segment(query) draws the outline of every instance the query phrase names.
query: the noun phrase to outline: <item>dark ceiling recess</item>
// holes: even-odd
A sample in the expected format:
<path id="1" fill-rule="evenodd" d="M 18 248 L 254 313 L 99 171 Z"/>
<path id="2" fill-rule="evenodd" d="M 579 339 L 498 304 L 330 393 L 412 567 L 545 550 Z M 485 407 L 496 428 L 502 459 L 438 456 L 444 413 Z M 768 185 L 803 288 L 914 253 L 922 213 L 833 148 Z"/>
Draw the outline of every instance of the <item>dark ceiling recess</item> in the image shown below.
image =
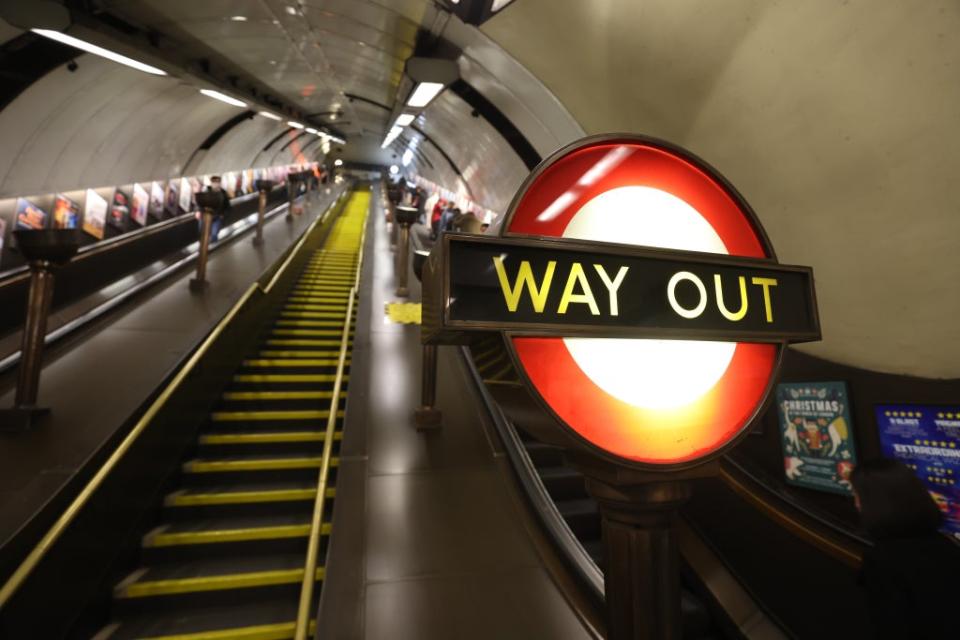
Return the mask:
<path id="1" fill-rule="evenodd" d="M 56 67 L 75 59 L 83 61 L 83 54 L 76 49 L 29 32 L 25 32 L 0 46 L 0 109 L 4 108 L 29 86 Z"/>
<path id="2" fill-rule="evenodd" d="M 255 114 L 253 110 L 247 110 L 231 118 L 225 122 L 213 132 L 208 137 L 199 147 L 200 150 L 209 150 L 229 131 L 244 121 L 253 118 Z"/>
<path id="3" fill-rule="evenodd" d="M 539 154 L 526 138 L 499 109 L 479 92 L 464 80 L 458 79 L 448 88 L 461 98 L 477 112 L 487 120 L 490 124 L 508 143 L 530 171 L 536 167 L 542 159 Z"/>
<path id="4" fill-rule="evenodd" d="M 267 143 L 260 152 L 265 152 L 271 147 L 275 144 L 286 134 L 294 130 L 292 127 L 283 130 Z"/>

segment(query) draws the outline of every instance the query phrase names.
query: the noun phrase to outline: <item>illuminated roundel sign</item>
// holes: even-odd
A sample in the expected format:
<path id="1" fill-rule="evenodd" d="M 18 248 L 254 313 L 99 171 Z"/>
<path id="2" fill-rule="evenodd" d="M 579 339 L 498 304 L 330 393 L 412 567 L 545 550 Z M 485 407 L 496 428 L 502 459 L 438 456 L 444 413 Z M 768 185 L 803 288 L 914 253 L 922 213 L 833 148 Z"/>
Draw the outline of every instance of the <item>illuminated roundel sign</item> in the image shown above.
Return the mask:
<path id="1" fill-rule="evenodd" d="M 545 410 L 589 449 L 616 460 L 647 467 L 684 466 L 716 455 L 742 433 L 766 401 L 786 342 L 820 339 L 811 271 L 805 267 L 780 266 L 756 218 L 744 199 L 712 168 L 688 152 L 658 140 L 628 135 L 589 137 L 555 153 L 528 178 L 513 201 L 498 236 L 445 236 L 441 246 L 438 287 L 424 289 L 424 338 L 436 343 L 465 341 L 473 331 L 503 331 L 520 377 Z"/>

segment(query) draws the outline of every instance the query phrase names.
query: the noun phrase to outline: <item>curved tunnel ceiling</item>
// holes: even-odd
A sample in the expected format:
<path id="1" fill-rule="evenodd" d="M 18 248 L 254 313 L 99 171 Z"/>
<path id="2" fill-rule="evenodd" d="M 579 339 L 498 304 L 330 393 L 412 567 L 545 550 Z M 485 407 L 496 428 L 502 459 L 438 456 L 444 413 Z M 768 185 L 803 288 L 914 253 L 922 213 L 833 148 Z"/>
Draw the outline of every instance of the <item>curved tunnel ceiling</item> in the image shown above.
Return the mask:
<path id="1" fill-rule="evenodd" d="M 814 266 L 824 340 L 801 348 L 831 360 L 881 371 L 935 377 L 960 378 L 960 281 L 958 193 L 960 84 L 955 81 L 960 58 L 960 8 L 957 4 L 855 1 L 680 3 L 669 0 L 600 0 L 565 3 L 563 12 L 550 0 L 519 0 L 482 29 L 546 84 L 588 132 L 631 131 L 662 137 L 690 148 L 724 173 L 750 201 L 770 235 L 781 261 Z"/>
<path id="2" fill-rule="evenodd" d="M 960 378 L 960 294 L 960 260 L 955 259 L 960 229 L 954 173 L 960 151 L 955 121 L 960 89 L 954 78 L 960 45 L 952 36 L 960 21 L 960 7 L 947 3 L 810 2 L 806 3 L 679 3 L 666 0 L 596 0 L 564 3 L 562 12 L 553 0 L 517 0 L 478 30 L 444 14 L 430 0 L 205 0 L 108 0 L 100 4 L 133 23 L 169 33 L 238 63 L 245 71 L 322 122 L 335 125 L 349 137 L 341 155 L 363 161 L 396 162 L 407 144 L 415 145 L 414 170 L 442 185 L 462 179 L 479 204 L 502 211 L 527 172 L 521 161 L 484 118 L 473 118 L 470 106 L 449 90 L 427 109 L 416 126 L 434 142 L 410 132 L 390 151 L 378 148 L 388 125 L 386 110 L 346 99 L 348 93 L 382 105 L 392 105 L 405 61 L 424 32 L 458 48 L 461 77 L 506 116 L 541 157 L 586 132 L 631 131 L 665 138 L 692 149 L 730 178 L 756 209 L 783 261 L 814 266 L 825 340 L 802 348 L 834 361 L 881 371 L 936 377 Z M 170 79 L 151 78 L 84 57 L 76 75 L 59 68 L 32 86 L 0 114 L 6 151 L 0 156 L 0 191 L 9 195 L 176 175 L 205 138 L 238 112 L 197 95 L 195 87 Z M 255 119 L 242 122 L 190 162 L 199 174 L 292 160 L 298 143 L 274 155 L 289 140 L 282 124 Z M 284 138 L 267 153 L 260 149 L 279 134 Z"/>

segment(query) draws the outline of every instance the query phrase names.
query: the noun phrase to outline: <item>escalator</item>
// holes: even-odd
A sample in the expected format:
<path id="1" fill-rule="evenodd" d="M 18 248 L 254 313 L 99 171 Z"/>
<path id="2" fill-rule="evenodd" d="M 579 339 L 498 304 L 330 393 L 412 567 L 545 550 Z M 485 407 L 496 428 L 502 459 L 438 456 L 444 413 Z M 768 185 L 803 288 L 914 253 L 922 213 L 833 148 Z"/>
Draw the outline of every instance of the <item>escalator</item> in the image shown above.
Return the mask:
<path id="1" fill-rule="evenodd" d="M 856 584 L 857 564 L 866 544 L 863 539 L 771 490 L 731 454 L 721 460 L 721 477 L 697 480 L 693 499 L 683 508 L 678 537 L 683 563 L 681 608 L 684 638 L 836 638 L 863 637 L 868 624 L 867 606 Z M 507 419 L 484 387 L 510 386 L 515 371 L 500 337 L 481 340 L 462 352 L 496 423 L 510 460 L 530 503 L 567 561 L 601 605 L 603 600 L 603 552 L 600 510 L 587 492 L 582 474 L 567 461 L 563 449 L 541 442 Z"/>
<path id="2" fill-rule="evenodd" d="M 86 603 L 73 619 L 48 628 L 66 630 L 69 637 L 105 639 L 153 638 L 204 639 L 226 638 L 293 639 L 299 614 L 307 635 L 313 635 L 315 609 L 323 579 L 344 414 L 346 410 L 351 348 L 356 312 L 355 299 L 364 228 L 371 199 L 368 189 L 352 192 L 341 214 L 322 230 L 326 240 L 313 239 L 316 247 L 291 254 L 287 260 L 298 262 L 299 272 L 258 314 L 258 322 L 246 331 L 250 339 L 221 346 L 222 352 L 236 354 L 240 366 L 220 377 L 207 375 L 201 391 L 214 394 L 206 403 L 208 410 L 172 471 L 158 481 L 154 496 L 136 496 L 136 502 L 151 501 L 132 525 L 97 504 L 85 505 L 115 526 L 104 528 L 105 540 L 126 526 L 133 535 L 118 543 L 116 557 L 98 580 L 94 593 L 72 594 Z M 26 629 L 36 600 L 29 584 L 4 604 L 0 637 L 56 637 L 51 630 L 36 636 Z M 72 540 L 90 536 L 93 526 L 85 524 L 83 511 L 61 537 L 62 554 L 71 558 L 91 543 Z M 38 584 L 43 582 L 43 566 L 34 570 Z M 216 357 L 209 355 L 209 370 L 217 371 Z M 72 566 L 60 564 L 69 582 Z M 204 381 L 202 359 L 195 374 Z M 126 510 L 115 500 L 117 513 Z"/>

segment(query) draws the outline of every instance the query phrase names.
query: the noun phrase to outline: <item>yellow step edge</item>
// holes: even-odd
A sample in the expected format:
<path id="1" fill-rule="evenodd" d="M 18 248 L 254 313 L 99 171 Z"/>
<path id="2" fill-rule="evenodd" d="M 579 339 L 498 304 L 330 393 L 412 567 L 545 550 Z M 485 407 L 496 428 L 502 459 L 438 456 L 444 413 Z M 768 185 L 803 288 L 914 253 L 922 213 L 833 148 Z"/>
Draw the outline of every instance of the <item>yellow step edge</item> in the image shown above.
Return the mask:
<path id="1" fill-rule="evenodd" d="M 271 333 L 272 335 L 283 336 L 341 336 L 343 331 L 332 330 L 310 329 L 274 329 Z"/>
<path id="2" fill-rule="evenodd" d="M 253 401 L 260 400 L 303 400 L 332 399 L 332 391 L 230 391 L 223 394 L 223 400 L 230 400 Z M 345 397 L 347 392 L 341 391 L 340 396 Z"/>
<path id="3" fill-rule="evenodd" d="M 293 640 L 295 633 L 296 621 L 219 630 L 213 630 L 193 633 L 146 637 L 139 640 Z M 310 621 L 308 636 L 312 637 L 315 632 L 315 621 Z"/>
<path id="4" fill-rule="evenodd" d="M 308 327 L 343 327 L 343 321 L 331 320 L 304 320 L 282 319 L 275 322 L 273 326 L 280 327 L 299 327 L 303 328 Z"/>
<path id="5" fill-rule="evenodd" d="M 290 443 L 297 442 L 322 442 L 325 438 L 325 431 L 300 431 L 298 432 L 275 432 L 228 434 L 207 434 L 200 436 L 199 441 L 200 445 L 260 444 Z M 333 439 L 340 440 L 342 436 L 338 431 Z M 339 412 L 338 416 L 342 417 L 343 412 Z"/>
<path id="6" fill-rule="evenodd" d="M 264 350 L 259 352 L 259 357 L 264 358 L 339 358 L 339 350 L 328 349 L 326 350 Z"/>
<path id="7" fill-rule="evenodd" d="M 312 346 L 316 347 L 325 346 L 340 346 L 340 340 L 302 339 L 269 339 L 265 343 L 270 346 Z"/>
<path id="8" fill-rule="evenodd" d="M 313 383 L 318 382 L 334 382 L 336 376 L 332 374 L 239 374 L 233 376 L 233 382 L 252 383 L 268 383 L 277 382 L 282 383 L 305 382 Z M 345 375 L 343 380 L 347 380 L 349 376 Z"/>
<path id="9" fill-rule="evenodd" d="M 308 319 L 312 318 L 319 319 L 343 319 L 345 315 L 344 311 L 335 312 L 315 311 L 282 311 L 280 315 L 281 318 L 293 318 Z"/>
<path id="10" fill-rule="evenodd" d="M 311 523 L 302 524 L 232 529 L 168 533 L 163 531 L 156 531 L 145 536 L 142 542 L 142 546 L 148 548 L 225 543 L 306 537 L 310 535 L 311 529 Z M 330 523 L 324 523 L 321 528 L 321 535 L 329 535 L 331 530 Z"/>
<path id="11" fill-rule="evenodd" d="M 136 582 L 118 587 L 115 591 L 115 597 L 123 599 L 215 591 L 260 587 L 287 584 L 298 584 L 303 580 L 304 569 L 292 569 L 242 573 L 174 579 Z M 322 580 L 325 572 L 323 566 L 316 569 L 316 579 Z"/>
<path id="12" fill-rule="evenodd" d="M 211 413 L 211 419 L 215 422 L 291 420 L 317 420 L 326 419 L 329 415 L 329 410 L 265 410 L 261 411 L 220 411 Z M 338 415 L 344 413 L 340 411 Z"/>
<path id="13" fill-rule="evenodd" d="M 181 491 L 176 492 L 165 497 L 164 504 L 170 507 L 208 506 L 235 504 L 305 501 L 314 499 L 316 495 L 316 489 L 285 489 L 283 490 L 275 490 L 232 492 L 188 493 Z M 325 491 L 326 498 L 335 498 L 336 488 L 330 488 Z"/>
<path id="14" fill-rule="evenodd" d="M 331 303 L 346 304 L 349 299 L 349 295 L 345 295 L 341 297 L 310 296 L 306 297 L 297 296 L 286 299 L 288 303 L 292 302 L 297 304 L 304 303 L 308 304 L 327 303 Z"/>
<path id="15" fill-rule="evenodd" d="M 337 366 L 339 358 L 329 359 L 301 358 L 299 359 L 252 359 L 243 361 L 243 366 L 248 367 L 316 367 L 322 367 Z M 350 358 L 346 357 L 349 363 Z"/>
<path id="16" fill-rule="evenodd" d="M 184 463 L 183 470 L 187 473 L 210 473 L 244 471 L 258 471 L 320 468 L 322 459 L 318 456 L 314 457 L 286 458 L 271 458 L 251 460 L 240 459 L 214 460 L 192 460 Z M 339 463 L 339 458 L 331 458 L 331 466 L 336 467 Z"/>
<path id="17" fill-rule="evenodd" d="M 348 303 L 338 304 L 328 304 L 306 303 L 293 303 L 284 305 L 283 309 L 287 310 L 326 311 L 339 311 L 342 315 L 345 311 Z"/>

